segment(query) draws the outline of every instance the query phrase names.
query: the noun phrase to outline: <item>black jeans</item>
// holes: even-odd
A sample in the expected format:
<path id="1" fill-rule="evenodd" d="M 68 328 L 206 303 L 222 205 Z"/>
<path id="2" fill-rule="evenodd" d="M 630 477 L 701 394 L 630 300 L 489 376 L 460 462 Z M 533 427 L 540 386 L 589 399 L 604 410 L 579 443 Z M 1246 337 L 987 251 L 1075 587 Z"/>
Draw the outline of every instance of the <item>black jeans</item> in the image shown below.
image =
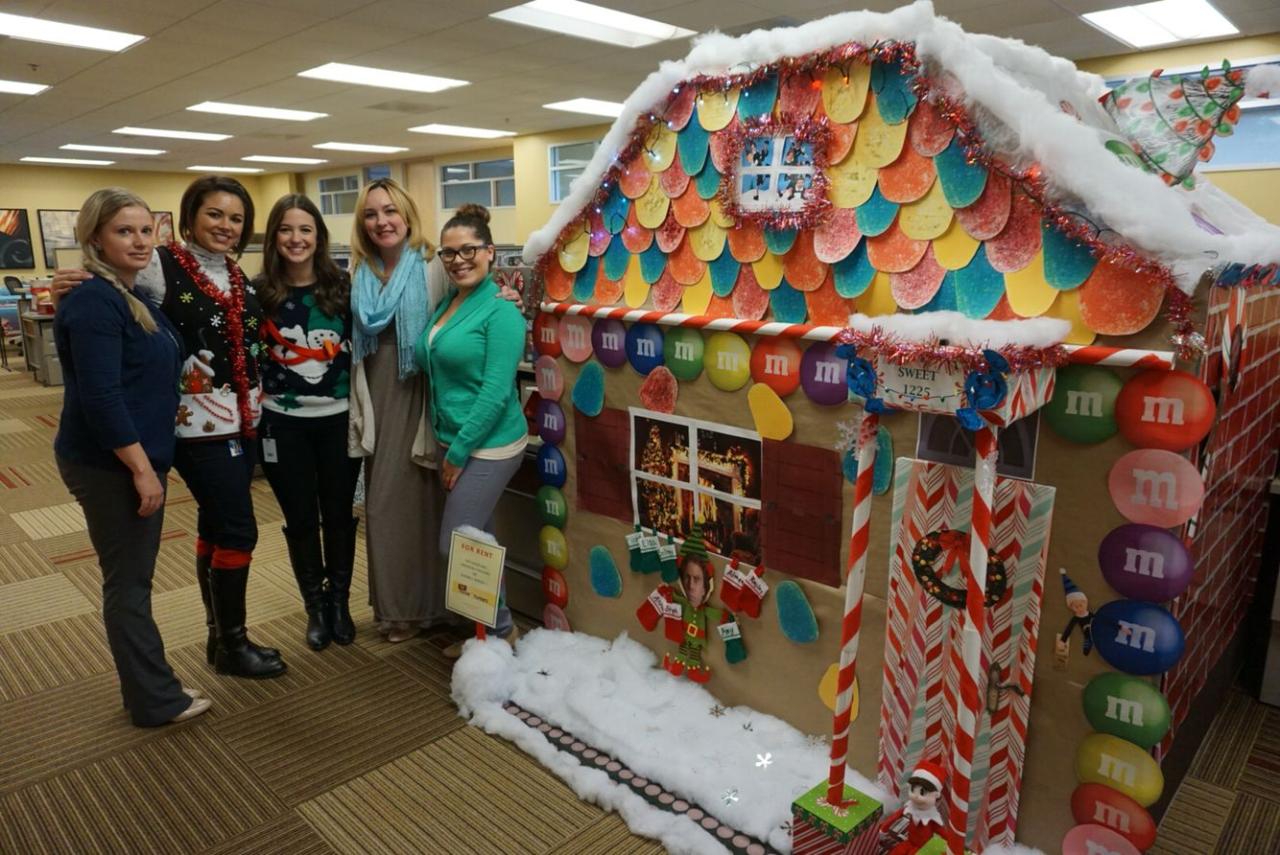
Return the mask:
<path id="1" fill-rule="evenodd" d="M 275 448 L 275 462 L 263 462 L 264 471 L 281 508 L 290 537 L 307 537 L 325 527 L 350 527 L 355 489 L 362 461 L 347 455 L 348 414 L 344 412 L 323 417 L 297 417 L 266 410 L 259 431 L 262 442 L 273 441 Z"/>
<path id="2" fill-rule="evenodd" d="M 75 463 L 58 458 L 57 462 L 64 483 L 83 509 L 92 546 L 96 551 L 103 576 L 103 616 L 108 642 L 120 681 L 124 703 L 135 726 L 154 726 L 164 724 L 188 708 L 193 701 L 182 692 L 181 685 L 166 660 L 163 642 L 151 612 L 152 583 L 164 517 L 164 507 L 145 519 L 137 514 L 139 499 L 129 472 L 122 467 L 108 469 Z"/>
<path id="3" fill-rule="evenodd" d="M 252 500 L 251 483 L 258 450 L 256 441 L 217 439 L 202 441 L 178 441 L 175 455 L 175 467 L 185 481 L 197 504 L 197 529 L 199 537 L 216 549 L 229 550 L 251 554 L 257 542 L 257 529 Z"/>

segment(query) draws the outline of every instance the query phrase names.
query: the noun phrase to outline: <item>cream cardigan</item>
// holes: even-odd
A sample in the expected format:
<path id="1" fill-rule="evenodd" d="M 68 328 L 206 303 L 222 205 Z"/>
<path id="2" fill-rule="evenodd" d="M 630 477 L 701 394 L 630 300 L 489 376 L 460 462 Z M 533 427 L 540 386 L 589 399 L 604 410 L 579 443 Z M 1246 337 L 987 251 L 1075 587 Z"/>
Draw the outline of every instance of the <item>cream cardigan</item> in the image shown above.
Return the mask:
<path id="1" fill-rule="evenodd" d="M 350 457 L 366 457 L 375 454 L 375 417 L 363 361 L 353 365 L 350 393 L 350 404 L 348 428 L 348 452 Z M 411 462 L 425 468 L 434 469 L 438 467 L 439 447 L 425 407 L 419 416 L 410 458 Z M 447 275 L 437 257 L 427 262 L 427 283 L 429 311 L 433 311 L 447 290 Z"/>

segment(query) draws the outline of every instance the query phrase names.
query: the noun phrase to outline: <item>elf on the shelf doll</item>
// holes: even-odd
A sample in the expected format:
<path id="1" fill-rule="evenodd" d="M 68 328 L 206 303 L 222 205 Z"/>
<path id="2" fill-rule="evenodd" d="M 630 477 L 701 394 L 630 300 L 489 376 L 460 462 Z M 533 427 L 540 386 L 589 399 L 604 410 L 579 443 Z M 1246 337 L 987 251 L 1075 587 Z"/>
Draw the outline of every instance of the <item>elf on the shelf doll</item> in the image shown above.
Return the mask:
<path id="1" fill-rule="evenodd" d="M 932 840 L 935 835 L 944 835 L 945 824 L 938 807 L 941 800 L 945 773 L 939 764 L 926 760 L 917 764 L 908 780 L 908 792 L 905 804 L 882 822 L 880 828 L 879 852 L 883 855 L 913 855 Z"/>
<path id="2" fill-rule="evenodd" d="M 711 667 L 702 661 L 707 644 L 708 627 L 713 627 L 724 643 L 726 660 L 734 664 L 746 658 L 739 627 L 732 612 L 708 606 L 714 586 L 714 577 L 700 524 L 695 523 L 680 549 L 678 579 L 674 586 L 664 584 L 655 589 L 637 611 L 637 616 L 646 629 L 652 630 L 662 618 L 666 638 L 679 644 L 677 652 L 664 654 L 663 667 L 675 676 L 685 676 L 698 683 L 706 683 L 710 679 Z"/>

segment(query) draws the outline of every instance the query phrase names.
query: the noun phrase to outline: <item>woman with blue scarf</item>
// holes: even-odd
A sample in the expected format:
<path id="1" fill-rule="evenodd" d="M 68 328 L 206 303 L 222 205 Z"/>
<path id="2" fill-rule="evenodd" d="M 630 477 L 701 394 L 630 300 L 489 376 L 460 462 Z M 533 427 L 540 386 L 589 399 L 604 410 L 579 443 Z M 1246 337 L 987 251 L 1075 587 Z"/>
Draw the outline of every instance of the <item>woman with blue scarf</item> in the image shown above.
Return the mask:
<path id="1" fill-rule="evenodd" d="M 350 421 L 351 453 L 365 458 L 365 510 L 370 599 L 375 622 L 392 643 L 408 640 L 425 627 L 444 619 L 444 574 L 438 566 L 437 538 L 444 498 L 435 472 L 437 444 L 426 418 L 427 380 L 414 360 L 414 347 L 445 291 L 445 276 L 425 235 L 416 206 L 400 185 L 392 179 L 380 179 L 365 186 L 358 196 L 352 243 L 353 374 Z M 337 607 L 345 614 L 348 591 L 333 591 Z"/>

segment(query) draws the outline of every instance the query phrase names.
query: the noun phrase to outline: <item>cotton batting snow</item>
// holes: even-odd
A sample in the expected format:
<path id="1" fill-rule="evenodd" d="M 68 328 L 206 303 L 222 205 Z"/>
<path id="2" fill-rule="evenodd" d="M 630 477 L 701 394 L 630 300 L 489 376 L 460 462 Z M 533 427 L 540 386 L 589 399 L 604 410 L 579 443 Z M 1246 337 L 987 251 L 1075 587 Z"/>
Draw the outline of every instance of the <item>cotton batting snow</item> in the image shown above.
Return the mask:
<path id="1" fill-rule="evenodd" d="M 1155 176 L 1121 162 L 1103 143 L 1118 134 L 1115 124 L 1096 101 L 1107 90 L 1102 77 L 1080 71 L 1070 62 L 1017 40 L 967 33 L 953 22 L 935 15 L 932 3 L 922 0 L 886 13 L 863 11 L 842 13 L 796 27 L 756 31 L 736 38 L 714 33 L 700 37 L 684 60 L 664 63 L 635 89 L 587 167 L 546 225 L 529 236 L 523 255 L 531 264 L 551 248 L 561 231 L 589 204 L 642 116 L 662 107 L 675 87 L 699 75 L 725 75 L 852 42 L 870 44 L 888 39 L 915 43 L 916 55 L 948 96 L 962 100 L 970 111 L 990 151 L 1020 166 L 1039 163 L 1054 199 L 1081 204 L 1126 241 L 1169 266 L 1182 288 L 1190 294 L 1205 271 L 1230 261 L 1252 264 L 1280 263 L 1280 230 L 1255 214 L 1242 215 L 1239 206 L 1222 205 L 1223 194 L 1170 188 Z M 1251 71 L 1257 92 L 1271 87 L 1277 73 L 1266 68 Z M 1193 210 L 1224 233 L 1215 235 L 1196 223 Z M 1062 104 L 1069 104 L 1079 119 L 1063 111 Z"/>
<path id="2" fill-rule="evenodd" d="M 958 311 L 938 311 L 912 315 L 900 314 L 872 317 L 860 313 L 849 316 L 848 327 L 861 333 L 870 333 L 877 329 L 908 342 L 928 342 L 942 338 L 953 345 L 975 348 L 991 348 L 998 349 L 1008 346 L 1024 346 L 1045 348 L 1060 344 L 1070 332 L 1071 325 L 1069 321 L 1051 318 L 1038 318 L 1004 321 L 971 319 Z"/>
<path id="3" fill-rule="evenodd" d="M 720 718 L 710 713 L 720 702 L 704 688 L 659 669 L 654 653 L 624 633 L 612 641 L 583 634 L 536 629 L 519 639 L 517 652 L 501 640 L 469 641 L 453 670 L 452 695 L 462 714 L 472 724 L 511 741 L 567 783 L 583 799 L 618 813 L 634 833 L 658 840 L 673 853 L 726 853 L 725 847 L 687 818 L 656 807 L 600 770 L 583 766 L 573 755 L 559 750 L 542 734 L 502 708 L 510 700 L 698 806 L 730 826 L 762 840 L 782 852 L 791 852 L 790 836 L 782 826 L 791 820 L 790 803 L 827 776 L 830 749 L 779 719 L 744 707 L 728 707 Z M 850 768 L 847 783 L 883 801 L 885 796 L 877 785 Z M 987 848 L 989 854 L 1031 855 L 1036 850 Z M 727 804 L 723 795 L 735 789 L 739 800 Z M 860 726 L 876 727 L 871 718 Z"/>

